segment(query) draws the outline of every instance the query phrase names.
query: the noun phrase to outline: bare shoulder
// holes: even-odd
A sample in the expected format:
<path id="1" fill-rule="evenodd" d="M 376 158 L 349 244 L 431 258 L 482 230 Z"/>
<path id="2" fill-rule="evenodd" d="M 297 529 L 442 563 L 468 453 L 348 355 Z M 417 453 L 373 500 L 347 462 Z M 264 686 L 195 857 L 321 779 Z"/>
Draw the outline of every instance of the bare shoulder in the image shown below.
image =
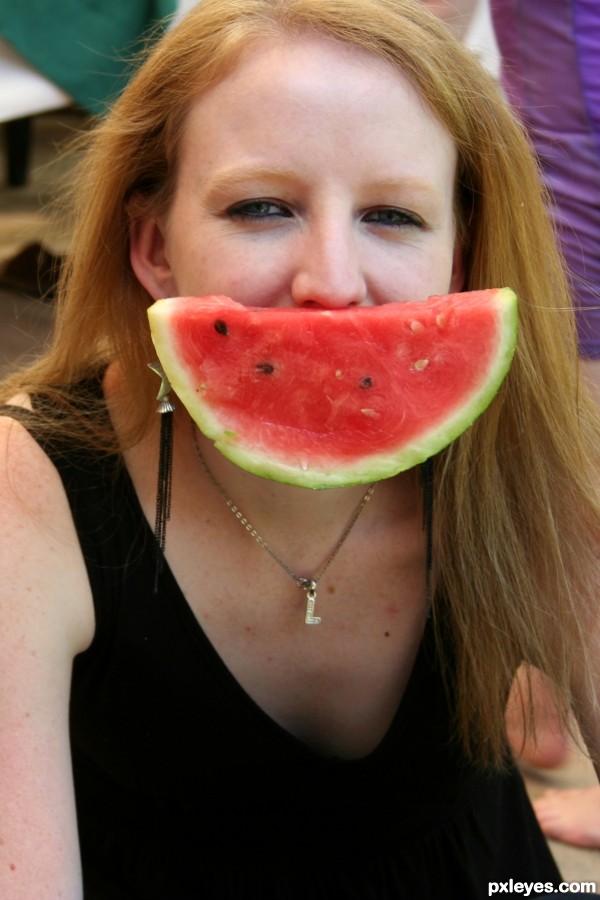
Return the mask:
<path id="1" fill-rule="evenodd" d="M 28 608 L 32 613 L 36 605 L 48 614 L 55 597 L 60 608 L 53 610 L 53 618 L 60 620 L 62 630 L 66 628 L 65 640 L 69 640 L 74 654 L 84 649 L 92 639 L 94 623 L 89 585 L 67 498 L 59 475 L 51 461 L 21 423 L 7 416 L 0 416 L 0 554 L 0 604 L 7 595 L 22 600 L 14 605 L 25 612 Z"/>
<path id="2" fill-rule="evenodd" d="M 4 823 L 0 845 L 0 896 L 10 899 L 31 896 L 81 896 L 76 822 L 71 772 L 68 722 L 71 673 L 74 656 L 90 644 L 94 628 L 93 607 L 85 567 L 63 486 L 55 467 L 21 423 L 7 416 L 0 416 L 0 637 L 0 820 Z"/>

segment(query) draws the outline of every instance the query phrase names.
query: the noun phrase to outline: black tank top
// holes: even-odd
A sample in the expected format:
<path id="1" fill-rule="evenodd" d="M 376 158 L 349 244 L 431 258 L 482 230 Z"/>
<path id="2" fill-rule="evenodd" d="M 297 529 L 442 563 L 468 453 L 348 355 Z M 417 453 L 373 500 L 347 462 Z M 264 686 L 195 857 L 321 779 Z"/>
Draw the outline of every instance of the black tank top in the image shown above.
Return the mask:
<path id="1" fill-rule="evenodd" d="M 558 882 L 560 877 L 531 808 L 520 776 L 510 764 L 504 773 L 484 773 L 466 762 L 453 735 L 450 704 L 436 660 L 432 628 L 428 625 L 406 690 L 387 734 L 373 752 L 358 761 L 322 757 L 279 726 L 253 702 L 226 667 L 201 629 L 166 563 L 154 593 L 156 544 L 121 459 L 73 449 L 56 438 L 41 442 L 62 477 L 87 566 L 95 604 L 96 632 L 92 645 L 74 660 L 71 715 L 72 752 L 86 900 L 429 900 L 477 900 L 488 895 L 488 881 Z M 27 426 L 30 416 L 6 409 Z"/>

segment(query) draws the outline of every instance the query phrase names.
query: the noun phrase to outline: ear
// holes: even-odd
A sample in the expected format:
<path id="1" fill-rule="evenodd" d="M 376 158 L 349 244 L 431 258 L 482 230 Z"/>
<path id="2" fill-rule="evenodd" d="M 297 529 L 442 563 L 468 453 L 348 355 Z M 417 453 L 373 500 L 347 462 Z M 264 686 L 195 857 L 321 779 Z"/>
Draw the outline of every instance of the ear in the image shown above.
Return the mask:
<path id="1" fill-rule="evenodd" d="M 460 243 L 456 241 L 454 250 L 452 272 L 449 293 L 460 292 L 464 287 L 465 281 L 464 258 Z"/>
<path id="2" fill-rule="evenodd" d="M 130 259 L 132 267 L 138 280 L 155 300 L 177 295 L 176 284 L 168 258 L 165 239 L 159 222 L 153 215 L 131 219 L 129 231 L 130 243 Z"/>

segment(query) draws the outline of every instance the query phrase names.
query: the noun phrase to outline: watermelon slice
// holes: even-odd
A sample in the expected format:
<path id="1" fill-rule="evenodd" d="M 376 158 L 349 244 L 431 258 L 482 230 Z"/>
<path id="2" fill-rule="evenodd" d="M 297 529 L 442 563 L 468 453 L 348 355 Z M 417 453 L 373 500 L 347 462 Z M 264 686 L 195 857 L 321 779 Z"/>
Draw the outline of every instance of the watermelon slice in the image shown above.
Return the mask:
<path id="1" fill-rule="evenodd" d="M 232 461 L 252 473 L 278 481 L 313 488 L 333 487 L 380 480 L 412 467 L 438 452 L 463 432 L 488 406 L 508 371 L 517 340 L 517 298 L 509 288 L 432 297 L 424 301 L 334 310 L 245 307 L 225 297 L 159 299 L 149 310 L 150 328 L 158 357 L 173 388 L 203 433 Z"/>

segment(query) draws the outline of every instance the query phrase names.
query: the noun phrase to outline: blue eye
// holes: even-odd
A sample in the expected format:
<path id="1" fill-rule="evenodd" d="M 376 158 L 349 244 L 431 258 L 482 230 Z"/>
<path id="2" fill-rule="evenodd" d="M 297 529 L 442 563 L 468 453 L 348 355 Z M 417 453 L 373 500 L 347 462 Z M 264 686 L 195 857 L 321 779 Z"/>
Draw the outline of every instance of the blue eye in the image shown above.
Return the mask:
<path id="1" fill-rule="evenodd" d="M 227 213 L 228 217 L 237 218 L 248 219 L 257 221 L 280 217 L 289 218 L 292 214 L 286 206 L 278 202 L 264 199 L 257 199 L 239 202 L 228 208 Z"/>
<path id="2" fill-rule="evenodd" d="M 404 228 L 411 227 L 423 228 L 423 221 L 417 216 L 402 209 L 383 207 L 384 208 L 374 209 L 369 211 L 364 215 L 363 220 L 368 223 L 386 227 Z"/>

